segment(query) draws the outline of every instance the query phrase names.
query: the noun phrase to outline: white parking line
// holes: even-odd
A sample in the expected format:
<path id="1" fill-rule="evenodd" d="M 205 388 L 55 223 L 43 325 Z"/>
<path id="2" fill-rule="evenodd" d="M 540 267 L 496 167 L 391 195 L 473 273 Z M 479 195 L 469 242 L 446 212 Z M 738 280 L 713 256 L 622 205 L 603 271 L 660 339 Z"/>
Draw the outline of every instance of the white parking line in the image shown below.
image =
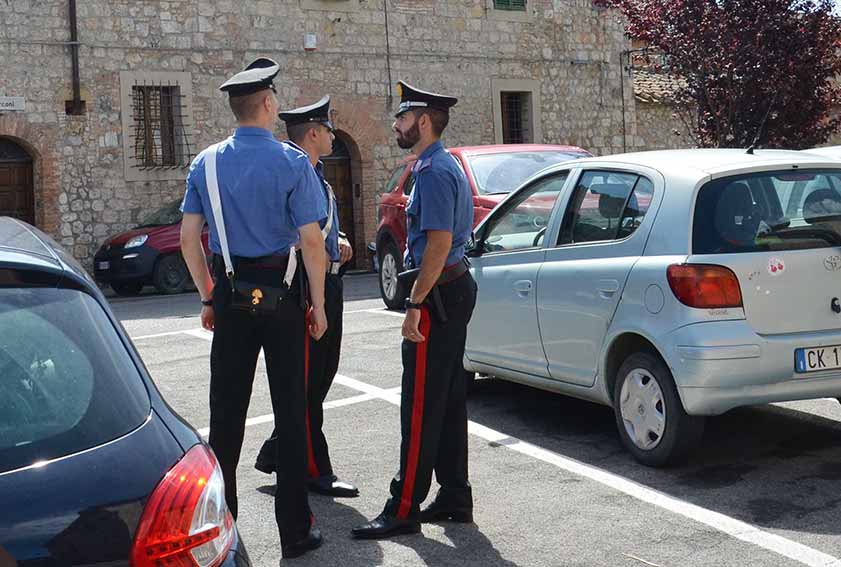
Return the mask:
<path id="1" fill-rule="evenodd" d="M 361 394 L 327 402 L 322 405 L 325 410 L 356 404 L 377 399 L 381 399 L 378 395 L 372 394 Z M 272 422 L 274 421 L 273 414 L 266 414 L 246 420 L 246 427 Z M 206 438 L 209 434 L 209 427 L 197 430 L 201 436 Z M 398 387 L 384 391 L 391 395 L 396 393 L 399 399 L 399 393 L 401 388 Z"/>
<path id="2" fill-rule="evenodd" d="M 605 470 L 580 462 L 510 436 L 470 420 L 467 431 L 478 437 L 582 477 L 587 478 L 639 500 L 705 525 L 739 540 L 750 543 L 810 567 L 841 567 L 841 559 L 731 517 L 676 498 Z M 380 399 L 395 405 L 400 405 L 399 388 L 385 389 L 342 375 L 336 375 L 335 382 L 349 388 L 359 391 L 362 395 L 335 401 L 346 405 L 372 399 Z M 206 340 L 212 339 L 212 333 L 199 329 L 182 333 Z M 247 425 L 270 422 L 273 416 L 262 416 L 248 420 Z M 206 430 L 200 430 L 203 436 Z"/>
<path id="3" fill-rule="evenodd" d="M 187 333 L 187 331 L 172 331 L 170 332 L 166 332 L 154 334 L 140 336 L 134 337 L 130 337 L 133 342 L 149 339 L 171 336 Z"/>
<path id="4" fill-rule="evenodd" d="M 385 308 L 371 308 L 369 309 L 365 309 L 345 311 L 342 313 L 345 315 L 351 314 L 366 313 L 370 313 L 402 318 L 406 315 L 402 312 L 398 311 L 392 311 Z"/>

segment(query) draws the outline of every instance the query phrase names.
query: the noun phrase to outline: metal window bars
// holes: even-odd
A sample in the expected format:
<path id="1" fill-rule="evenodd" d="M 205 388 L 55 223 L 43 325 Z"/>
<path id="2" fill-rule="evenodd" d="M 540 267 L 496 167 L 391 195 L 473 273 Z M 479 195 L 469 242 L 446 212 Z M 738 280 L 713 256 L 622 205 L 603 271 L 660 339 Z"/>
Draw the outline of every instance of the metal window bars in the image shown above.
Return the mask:
<path id="1" fill-rule="evenodd" d="M 132 107 L 132 123 L 134 146 L 134 157 L 137 168 L 141 170 L 186 168 L 190 164 L 193 154 L 188 132 L 189 126 L 180 86 L 177 82 L 164 84 L 148 84 L 144 82 L 132 85 L 131 99 Z"/>
<path id="2" fill-rule="evenodd" d="M 531 133 L 530 98 L 530 93 L 524 92 L 500 92 L 501 102 L 503 137 L 503 143 L 510 144 L 519 144 L 531 142 L 532 137 Z"/>

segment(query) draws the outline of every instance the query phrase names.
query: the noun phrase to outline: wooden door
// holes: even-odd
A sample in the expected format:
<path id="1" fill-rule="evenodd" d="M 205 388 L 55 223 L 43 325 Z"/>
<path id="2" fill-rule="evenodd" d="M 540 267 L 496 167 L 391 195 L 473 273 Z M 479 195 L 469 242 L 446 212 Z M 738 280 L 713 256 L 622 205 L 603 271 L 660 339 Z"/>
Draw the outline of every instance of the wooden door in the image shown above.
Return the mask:
<path id="1" fill-rule="evenodd" d="M 359 250 L 355 238 L 355 229 L 353 205 L 353 187 L 351 174 L 350 159 L 346 158 L 324 158 L 324 177 L 332 187 L 336 196 L 339 216 L 340 230 L 346 234 L 349 241 L 354 248 L 354 256 L 348 266 L 353 269 L 356 265 L 356 260 L 364 251 Z"/>
<path id="2" fill-rule="evenodd" d="M 10 216 L 22 220 L 31 224 L 35 225 L 32 162 L 0 162 L 0 216 Z"/>

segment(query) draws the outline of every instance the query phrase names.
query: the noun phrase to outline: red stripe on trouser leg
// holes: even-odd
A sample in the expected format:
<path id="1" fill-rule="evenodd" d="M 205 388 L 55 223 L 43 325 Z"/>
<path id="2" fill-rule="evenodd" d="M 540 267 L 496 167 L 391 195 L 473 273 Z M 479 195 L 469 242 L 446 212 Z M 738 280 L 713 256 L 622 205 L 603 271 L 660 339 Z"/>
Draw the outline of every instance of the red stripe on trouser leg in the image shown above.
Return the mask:
<path id="1" fill-rule="evenodd" d="M 406 518 L 411 510 L 422 436 L 427 356 L 429 340 L 430 320 L 427 309 L 424 307 L 420 309 L 421 315 L 419 327 L 419 331 L 426 339 L 416 345 L 415 380 L 413 390 L 413 400 L 409 448 L 403 482 L 403 489 L 397 514 L 397 518 Z"/>
<path id="2" fill-rule="evenodd" d="M 307 443 L 308 465 L 308 474 L 313 478 L 318 478 L 320 474 L 315 461 L 313 449 L 309 410 L 309 390 L 308 386 L 309 378 L 309 354 L 311 337 L 309 336 L 310 314 L 308 310 L 305 319 L 305 333 L 304 362 L 305 384 L 306 414 L 306 431 Z"/>

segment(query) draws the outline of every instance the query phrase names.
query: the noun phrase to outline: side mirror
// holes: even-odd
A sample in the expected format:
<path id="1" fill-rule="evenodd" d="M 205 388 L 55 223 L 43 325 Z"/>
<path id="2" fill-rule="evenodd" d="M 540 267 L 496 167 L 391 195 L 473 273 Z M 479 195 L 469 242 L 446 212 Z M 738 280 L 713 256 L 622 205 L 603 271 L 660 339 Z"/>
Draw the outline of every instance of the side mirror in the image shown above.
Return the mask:
<path id="1" fill-rule="evenodd" d="M 482 250 L 482 244 L 481 240 L 477 241 L 476 234 L 472 232 L 469 239 L 465 245 L 465 252 L 466 256 L 471 257 L 477 257 L 481 256 Z"/>

